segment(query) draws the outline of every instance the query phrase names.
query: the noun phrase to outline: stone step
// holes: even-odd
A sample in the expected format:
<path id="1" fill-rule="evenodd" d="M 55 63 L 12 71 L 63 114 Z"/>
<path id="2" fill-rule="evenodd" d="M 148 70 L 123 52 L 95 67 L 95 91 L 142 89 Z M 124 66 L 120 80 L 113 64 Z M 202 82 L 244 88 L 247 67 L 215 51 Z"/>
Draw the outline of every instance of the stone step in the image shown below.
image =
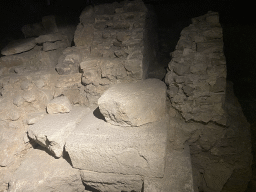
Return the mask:
<path id="1" fill-rule="evenodd" d="M 103 117 L 97 109 L 89 113 L 81 122 L 77 128 L 70 134 L 66 141 L 65 149 L 69 154 L 73 167 L 78 169 L 102 173 L 112 173 L 128 175 L 138 175 L 156 177 L 163 177 L 164 172 L 167 140 L 167 133 L 169 125 L 168 115 L 160 121 L 143 125 L 139 127 L 129 127 L 115 126 L 103 120 Z"/>

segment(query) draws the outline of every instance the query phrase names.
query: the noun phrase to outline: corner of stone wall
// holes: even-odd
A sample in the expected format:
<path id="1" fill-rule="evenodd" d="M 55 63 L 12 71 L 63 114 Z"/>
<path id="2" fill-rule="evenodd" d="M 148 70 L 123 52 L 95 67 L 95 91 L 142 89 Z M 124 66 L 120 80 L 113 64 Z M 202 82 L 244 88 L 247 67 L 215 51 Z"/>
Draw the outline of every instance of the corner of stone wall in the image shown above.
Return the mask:
<path id="1" fill-rule="evenodd" d="M 168 66 L 168 73 L 166 74 L 165 81 L 168 87 L 168 96 L 170 100 L 171 132 L 170 140 L 174 148 L 182 148 L 185 142 L 190 145 L 195 191 L 245 191 L 250 178 L 250 169 L 252 157 L 251 152 L 250 134 L 247 121 L 242 113 L 241 107 L 235 101 L 233 92 L 230 87 L 226 82 L 226 62 L 223 50 L 223 36 L 218 13 L 209 11 L 208 13 L 202 16 L 192 19 L 192 24 L 182 30 L 180 38 L 174 52 L 171 52 L 172 58 Z"/>

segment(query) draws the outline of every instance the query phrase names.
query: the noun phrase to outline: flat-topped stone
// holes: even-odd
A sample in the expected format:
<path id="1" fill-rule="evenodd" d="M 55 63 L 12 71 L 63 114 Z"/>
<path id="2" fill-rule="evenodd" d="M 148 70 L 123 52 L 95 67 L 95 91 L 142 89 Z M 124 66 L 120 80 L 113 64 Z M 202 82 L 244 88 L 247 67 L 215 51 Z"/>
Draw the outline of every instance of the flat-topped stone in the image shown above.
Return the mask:
<path id="1" fill-rule="evenodd" d="M 90 111 L 89 108 L 81 107 L 74 107 L 71 111 L 70 113 L 64 114 L 60 114 L 46 115 L 45 117 L 29 127 L 28 130 L 28 134 L 30 138 L 34 140 L 39 144 L 44 147 L 48 148 L 52 153 L 54 155 L 57 157 L 61 157 L 63 153 L 63 148 L 65 144 L 65 141 L 68 136 L 75 128 L 77 124 L 81 121 L 82 117 L 88 113 Z"/>
<path id="2" fill-rule="evenodd" d="M 9 43 L 6 47 L 1 50 L 1 54 L 4 55 L 11 55 L 24 52 L 30 50 L 36 46 L 35 38 L 29 38 L 25 39 L 20 39 Z"/>
<path id="3" fill-rule="evenodd" d="M 73 167 L 78 169 L 104 173 L 111 173 L 157 177 L 162 177 L 164 172 L 167 140 L 167 132 L 169 124 L 169 120 L 167 115 L 160 121 L 144 125 L 139 128 L 135 127 L 127 127 L 115 126 L 102 120 L 100 114 L 97 114 L 97 110 L 90 112 L 81 122 L 77 128 L 72 132 L 66 141 L 65 150 L 68 152 L 72 162 Z"/>
<path id="4" fill-rule="evenodd" d="M 164 117 L 166 113 L 166 85 L 161 81 L 157 79 L 146 79 L 148 80 L 139 81 L 134 83 L 130 83 L 116 84 L 110 88 L 99 98 L 98 103 L 101 113 L 105 116 L 106 121 L 114 125 L 127 126 L 140 126 L 148 123 L 157 121 Z"/>
<path id="5" fill-rule="evenodd" d="M 50 101 L 47 105 L 47 112 L 50 114 L 63 113 L 67 113 L 71 111 L 72 107 L 72 106 L 69 100 L 66 96 L 59 96 L 61 97 L 57 97 Z"/>

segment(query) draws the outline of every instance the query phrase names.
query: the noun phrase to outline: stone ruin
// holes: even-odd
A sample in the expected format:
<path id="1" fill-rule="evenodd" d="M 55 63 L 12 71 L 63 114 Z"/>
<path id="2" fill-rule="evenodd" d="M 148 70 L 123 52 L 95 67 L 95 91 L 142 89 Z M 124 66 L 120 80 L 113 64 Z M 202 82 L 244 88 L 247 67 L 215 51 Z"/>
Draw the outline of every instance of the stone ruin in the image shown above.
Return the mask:
<path id="1" fill-rule="evenodd" d="M 192 19 L 192 24 L 182 30 L 180 39 L 172 56 L 164 82 L 155 78 L 148 78 L 151 70 L 157 66 L 157 47 L 156 18 L 151 8 L 144 5 L 142 1 L 125 1 L 123 2 L 86 7 L 81 14 L 79 26 L 65 25 L 57 20 L 55 16 L 44 17 L 41 23 L 25 26 L 21 29 L 27 38 L 11 42 L 1 52 L 4 56 L 0 58 L 0 124 L 0 191 L 68 191 L 94 191 L 119 192 L 123 191 L 166 192 L 174 191 L 187 192 L 235 192 L 245 191 L 251 176 L 251 163 L 252 159 L 249 127 L 232 89 L 232 83 L 226 81 L 226 66 L 223 48 L 222 30 L 217 12 L 209 12 L 205 15 Z M 73 38 L 75 46 L 71 46 Z"/>

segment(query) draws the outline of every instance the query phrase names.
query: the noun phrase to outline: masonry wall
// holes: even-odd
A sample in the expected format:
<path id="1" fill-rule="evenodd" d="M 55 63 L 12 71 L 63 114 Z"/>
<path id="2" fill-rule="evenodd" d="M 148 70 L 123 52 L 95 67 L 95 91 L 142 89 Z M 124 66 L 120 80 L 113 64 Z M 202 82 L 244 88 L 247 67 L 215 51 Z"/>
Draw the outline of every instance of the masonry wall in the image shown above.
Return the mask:
<path id="1" fill-rule="evenodd" d="M 192 19 L 192 24 L 182 30 L 180 38 L 174 52 L 171 53 L 172 59 L 168 67 L 168 72 L 166 76 L 165 81 L 168 86 L 168 96 L 170 100 L 170 116 L 172 116 L 171 125 L 172 135 L 170 140 L 175 148 L 182 148 L 185 143 L 190 145 L 193 170 L 195 191 L 245 191 L 251 175 L 251 159 L 252 161 L 251 149 L 249 125 L 243 115 L 241 107 L 233 93 L 232 83 L 226 81 L 226 64 L 223 49 L 222 29 L 219 20 L 218 12 L 208 12 L 208 14 Z"/>

